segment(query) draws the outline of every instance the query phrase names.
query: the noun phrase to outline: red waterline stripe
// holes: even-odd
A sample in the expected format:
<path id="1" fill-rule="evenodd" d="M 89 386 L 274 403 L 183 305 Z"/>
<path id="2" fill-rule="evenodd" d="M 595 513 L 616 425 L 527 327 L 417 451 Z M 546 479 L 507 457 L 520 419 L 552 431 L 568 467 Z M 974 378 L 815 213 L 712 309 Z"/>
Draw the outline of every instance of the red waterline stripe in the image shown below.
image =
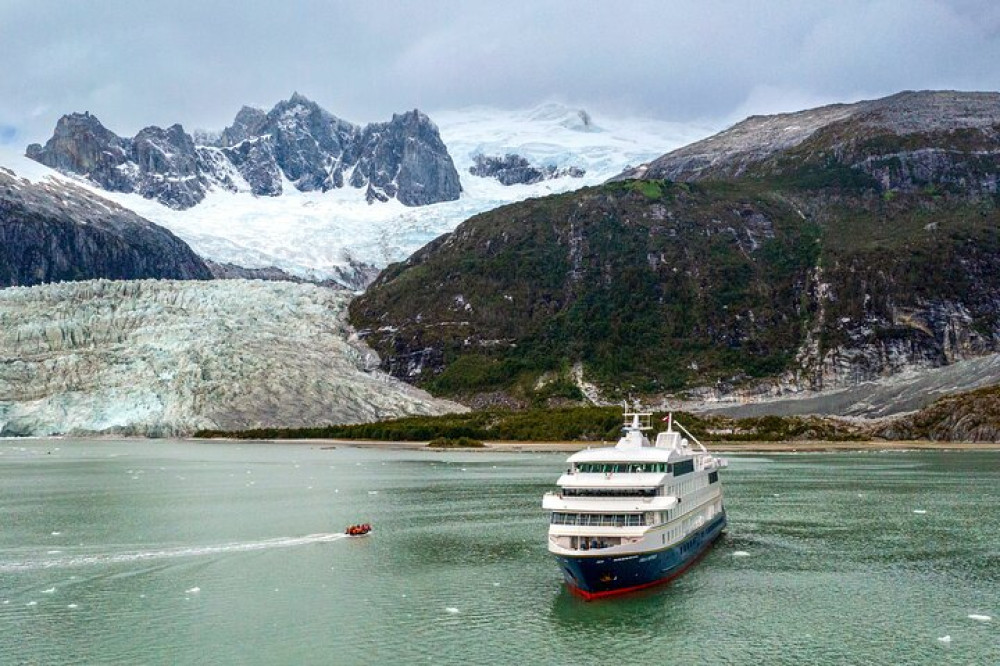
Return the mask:
<path id="1" fill-rule="evenodd" d="M 623 588 L 592 593 L 581 589 L 567 582 L 566 584 L 570 591 L 588 601 L 600 598 L 628 593 L 667 583 L 678 577 L 702 558 L 722 535 L 721 530 L 712 541 L 696 556 L 687 563 L 679 570 L 667 577 L 639 585 Z"/>

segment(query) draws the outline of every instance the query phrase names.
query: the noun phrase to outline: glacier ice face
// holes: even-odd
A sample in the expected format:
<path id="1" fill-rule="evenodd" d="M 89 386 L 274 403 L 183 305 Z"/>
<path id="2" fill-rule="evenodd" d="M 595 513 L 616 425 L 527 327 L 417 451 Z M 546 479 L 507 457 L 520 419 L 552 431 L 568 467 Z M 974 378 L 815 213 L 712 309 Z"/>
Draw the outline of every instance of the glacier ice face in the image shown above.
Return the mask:
<path id="1" fill-rule="evenodd" d="M 199 428 L 285 427 L 370 421 L 412 414 L 436 414 L 464 410 L 462 406 L 437 399 L 379 372 L 377 356 L 354 338 L 344 318 L 350 295 L 314 285 L 241 280 L 203 281 L 95 281 L 0 289 L 0 435 L 50 435 L 68 433 L 108 433 L 153 436 L 185 435 Z"/>

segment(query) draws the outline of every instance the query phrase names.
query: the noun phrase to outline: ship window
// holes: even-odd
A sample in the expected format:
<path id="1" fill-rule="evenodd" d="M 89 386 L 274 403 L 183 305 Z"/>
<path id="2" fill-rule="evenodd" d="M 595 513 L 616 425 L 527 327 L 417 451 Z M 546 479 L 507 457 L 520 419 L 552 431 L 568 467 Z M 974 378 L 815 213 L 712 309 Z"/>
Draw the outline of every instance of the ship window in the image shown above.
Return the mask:
<path id="1" fill-rule="evenodd" d="M 694 471 L 694 464 L 693 459 L 685 460 L 674 463 L 673 468 L 674 475 L 678 476 L 690 473 Z"/>
<path id="2" fill-rule="evenodd" d="M 656 496 L 657 492 L 655 488 L 564 488 L 561 494 L 565 497 L 652 497 Z"/>
<path id="3" fill-rule="evenodd" d="M 601 473 L 605 474 L 618 473 L 662 473 L 671 471 L 671 466 L 665 463 L 578 463 L 574 469 L 580 473 Z"/>
<path id="4" fill-rule="evenodd" d="M 709 473 L 708 478 L 709 483 L 716 483 L 718 480 L 718 474 L 717 470 Z"/>
<path id="5" fill-rule="evenodd" d="M 619 527 L 632 526 L 643 526 L 647 524 L 643 514 L 584 514 L 557 512 L 553 512 L 550 519 L 551 524 L 563 525 Z"/>

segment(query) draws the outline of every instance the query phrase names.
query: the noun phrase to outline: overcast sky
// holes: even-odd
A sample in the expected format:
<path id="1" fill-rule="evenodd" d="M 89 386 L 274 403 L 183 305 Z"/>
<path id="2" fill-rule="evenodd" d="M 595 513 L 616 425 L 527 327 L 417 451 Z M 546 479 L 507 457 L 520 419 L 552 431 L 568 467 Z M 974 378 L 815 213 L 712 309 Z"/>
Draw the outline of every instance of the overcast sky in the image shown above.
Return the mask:
<path id="1" fill-rule="evenodd" d="M 993 0 L 777 0 L 713 1 L 463 0 L 459 1 L 309 0 L 218 2 L 211 0 L 0 0 L 0 143 L 21 145 L 47 139 L 59 115 L 88 110 L 119 135 L 132 135 L 146 125 L 181 123 L 187 128 L 222 129 L 243 104 L 269 107 L 297 90 L 342 118 L 359 123 L 389 119 L 392 113 L 416 107 L 429 112 L 480 104 L 517 109 L 553 99 L 581 106 L 595 114 L 637 115 L 674 121 L 731 122 L 749 114 L 796 110 L 824 103 L 878 97 L 905 89 L 1000 90 L 1000 3 Z"/>

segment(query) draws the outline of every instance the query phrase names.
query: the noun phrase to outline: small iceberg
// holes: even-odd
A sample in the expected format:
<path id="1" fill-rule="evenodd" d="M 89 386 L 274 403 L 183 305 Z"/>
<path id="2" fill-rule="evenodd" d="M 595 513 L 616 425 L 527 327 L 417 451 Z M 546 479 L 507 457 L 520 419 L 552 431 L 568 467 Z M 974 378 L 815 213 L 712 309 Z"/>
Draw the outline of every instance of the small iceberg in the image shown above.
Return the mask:
<path id="1" fill-rule="evenodd" d="M 199 587 L 193 587 L 184 591 L 187 594 L 199 593 L 201 591 Z"/>
<path id="2" fill-rule="evenodd" d="M 927 511 L 925 510 L 919 509 L 914 509 L 912 513 L 922 515 L 927 513 Z"/>
<path id="3" fill-rule="evenodd" d="M 445 608 L 446 612 L 453 614 L 455 614 L 459 613 L 459 609 L 455 607 L 449 607 Z"/>
<path id="4" fill-rule="evenodd" d="M 78 608 L 78 605 L 74 603 L 70 603 L 72 604 L 68 604 L 67 607 L 69 609 L 74 609 Z"/>
<path id="5" fill-rule="evenodd" d="M 992 619 L 992 617 L 988 615 L 974 614 L 969 614 L 967 617 L 972 620 L 982 622 L 990 622 Z"/>
<path id="6" fill-rule="evenodd" d="M 56 590 L 55 586 L 42 591 L 43 594 L 53 594 Z"/>
<path id="7" fill-rule="evenodd" d="M 951 639 L 950 635 L 945 635 L 947 636 L 939 637 L 937 640 L 942 643 L 950 643 L 952 639 Z"/>
<path id="8" fill-rule="evenodd" d="M 733 557 L 749 557 L 750 553 L 746 551 L 736 551 L 733 553 Z"/>

